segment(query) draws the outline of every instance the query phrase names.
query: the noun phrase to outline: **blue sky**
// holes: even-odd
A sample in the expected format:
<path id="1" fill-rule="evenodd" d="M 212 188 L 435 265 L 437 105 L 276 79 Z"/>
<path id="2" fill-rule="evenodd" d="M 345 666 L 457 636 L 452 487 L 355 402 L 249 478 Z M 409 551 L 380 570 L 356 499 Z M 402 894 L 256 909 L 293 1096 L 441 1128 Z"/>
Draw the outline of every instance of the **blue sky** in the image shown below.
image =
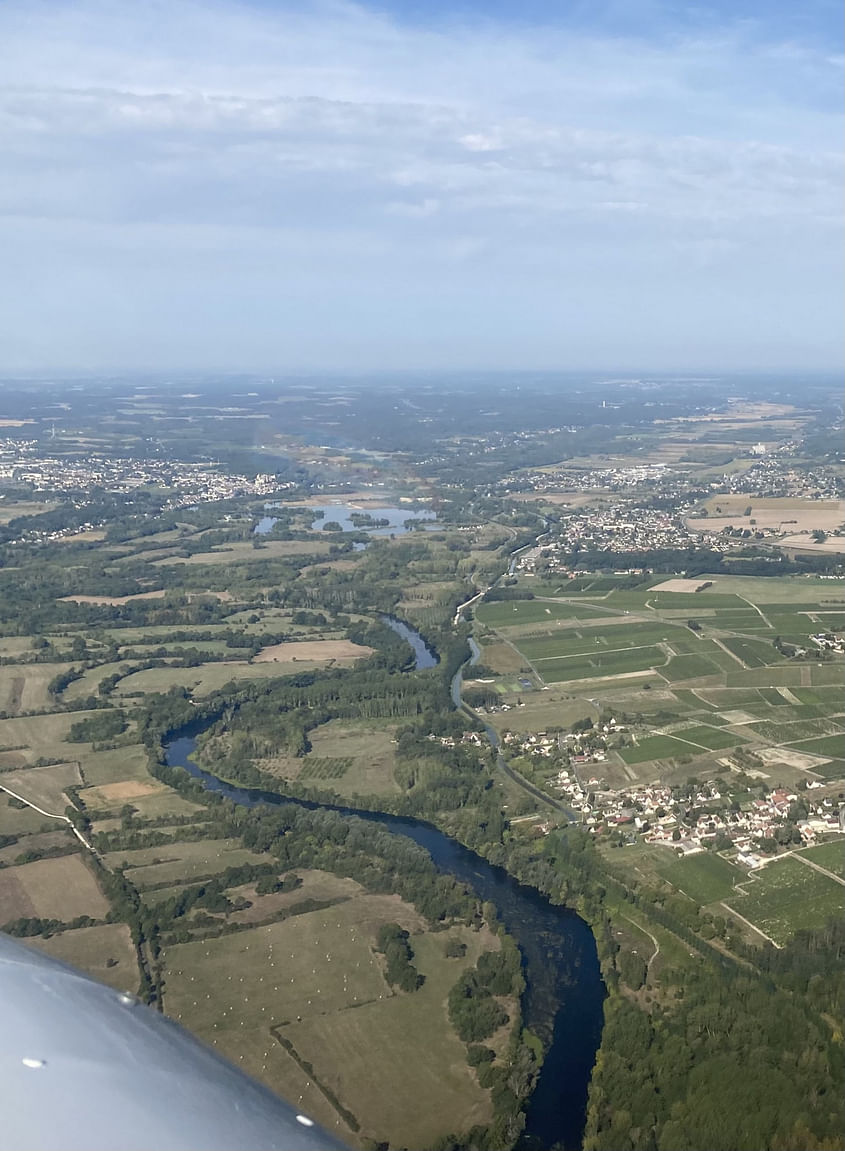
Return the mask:
<path id="1" fill-rule="evenodd" d="M 531 368 L 688 370 L 839 367 L 841 361 L 841 37 L 838 6 L 826 1 L 698 3 L 467 0 L 380 4 L 125 0 L 8 0 L 0 6 L 0 232 L 5 274 L 0 281 L 0 369 L 139 367 L 267 369 Z"/>

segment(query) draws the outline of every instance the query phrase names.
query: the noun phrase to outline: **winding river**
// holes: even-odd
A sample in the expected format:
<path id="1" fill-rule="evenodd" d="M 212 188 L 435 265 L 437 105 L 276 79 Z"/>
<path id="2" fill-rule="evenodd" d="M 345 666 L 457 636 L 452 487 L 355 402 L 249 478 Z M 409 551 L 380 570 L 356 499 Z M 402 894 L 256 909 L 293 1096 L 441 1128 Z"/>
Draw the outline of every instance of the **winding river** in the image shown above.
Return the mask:
<path id="1" fill-rule="evenodd" d="M 378 824 L 389 831 L 409 837 L 428 851 L 437 867 L 471 886 L 481 898 L 494 904 L 505 927 L 517 941 L 524 957 L 526 981 L 523 1009 L 526 1024 L 541 1035 L 548 1048 L 538 1082 L 528 1106 L 524 1146 L 543 1150 L 559 1145 L 567 1151 L 576 1151 L 581 1146 L 589 1080 L 601 1033 L 604 992 L 593 935 L 587 924 L 572 910 L 553 905 L 536 890 L 523 884 L 426 822 L 379 813 L 294 800 L 275 794 L 233 786 L 200 769 L 191 759 L 198 731 L 175 738 L 165 747 L 168 764 L 183 767 L 207 788 L 243 805 L 299 803 L 310 808 L 322 806 Z M 384 621 L 412 644 L 418 668 L 435 666 L 438 657 L 406 623 L 386 617 Z M 456 677 L 458 701 L 460 697 L 460 671 Z"/>

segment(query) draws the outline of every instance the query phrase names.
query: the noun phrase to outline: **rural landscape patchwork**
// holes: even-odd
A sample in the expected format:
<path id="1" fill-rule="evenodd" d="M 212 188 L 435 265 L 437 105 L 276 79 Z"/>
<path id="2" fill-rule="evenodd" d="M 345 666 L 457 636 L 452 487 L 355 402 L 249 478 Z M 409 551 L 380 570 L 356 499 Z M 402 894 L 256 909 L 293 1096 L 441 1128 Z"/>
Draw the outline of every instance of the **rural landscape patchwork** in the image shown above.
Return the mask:
<path id="1" fill-rule="evenodd" d="M 843 954 L 845 950 L 845 465 L 839 380 L 817 376 L 617 379 L 513 373 L 449 377 L 146 376 L 3 381 L 0 427 L 0 925 L 5 932 L 119 990 L 131 990 L 349 1144 L 362 1149 L 658 1151 L 832 1151 L 843 1146 Z"/>

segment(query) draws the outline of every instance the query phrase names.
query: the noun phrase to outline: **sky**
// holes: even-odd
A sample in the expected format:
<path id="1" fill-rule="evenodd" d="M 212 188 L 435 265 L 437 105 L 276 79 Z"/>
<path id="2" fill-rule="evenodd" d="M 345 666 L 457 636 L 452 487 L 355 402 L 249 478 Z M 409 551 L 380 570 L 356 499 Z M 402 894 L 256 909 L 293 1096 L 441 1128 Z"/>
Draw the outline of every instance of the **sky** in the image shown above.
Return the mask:
<path id="1" fill-rule="evenodd" d="M 0 370 L 212 369 L 274 371 L 468 369 L 837 370 L 842 363 L 842 36 L 838 0 L 720 0 L 687 4 L 645 0 L 384 0 L 377 4 L 267 0 L 2 0 L 0 15 Z"/>

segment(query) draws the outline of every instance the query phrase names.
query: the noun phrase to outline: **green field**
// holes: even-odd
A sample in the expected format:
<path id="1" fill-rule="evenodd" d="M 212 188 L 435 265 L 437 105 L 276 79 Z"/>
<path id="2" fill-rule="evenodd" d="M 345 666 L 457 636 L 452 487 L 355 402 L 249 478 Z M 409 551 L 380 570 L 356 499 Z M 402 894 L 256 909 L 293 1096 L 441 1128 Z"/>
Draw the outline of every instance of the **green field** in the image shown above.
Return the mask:
<path id="1" fill-rule="evenodd" d="M 782 662 L 783 658 L 772 645 L 761 640 L 751 639 L 740 637 L 727 637 L 722 639 L 724 646 L 744 663 L 748 668 L 753 669 L 767 667 L 772 664 Z"/>
<path id="2" fill-rule="evenodd" d="M 601 612 L 601 608 L 582 604 L 573 604 L 549 602 L 538 600 L 523 600 L 521 601 L 498 601 L 482 603 L 476 609 L 475 614 L 478 621 L 498 629 L 518 625 L 531 624 L 556 620 L 573 620 L 582 619 L 587 623 Z"/>
<path id="3" fill-rule="evenodd" d="M 682 858 L 670 857 L 669 849 L 664 847 L 665 860 L 658 861 L 656 865 L 659 874 L 679 890 L 700 904 L 704 905 L 729 898 L 735 884 L 744 874 L 731 863 L 717 855 L 706 852 Z"/>
<path id="4" fill-rule="evenodd" d="M 774 723 L 765 721 L 752 724 L 748 727 L 765 740 L 775 743 L 793 743 L 800 740 L 808 740 L 812 738 L 834 735 L 841 733 L 841 727 L 830 719 L 820 719 L 806 718 L 780 723 Z"/>
<path id="5" fill-rule="evenodd" d="M 709 750 L 721 750 L 744 742 L 743 736 L 735 733 L 704 724 L 681 730 L 674 733 L 677 738 L 689 741 Z"/>
<path id="6" fill-rule="evenodd" d="M 845 889 L 842 885 L 794 859 L 787 858 L 770 864 L 753 875 L 746 888 L 748 895 L 735 894 L 727 904 L 782 946 L 798 930 L 822 927 L 830 918 L 841 916 L 845 907 Z"/>
<path id="7" fill-rule="evenodd" d="M 789 745 L 798 751 L 808 752 L 833 758 L 845 758 L 845 734 L 836 734 L 797 742 Z"/>
<path id="8" fill-rule="evenodd" d="M 537 662 L 537 670 L 545 681 L 551 683 L 572 680 L 598 678 L 649 670 L 662 664 L 666 658 L 658 647 L 647 646 L 642 648 L 625 650 L 616 652 L 596 652 L 590 656 L 550 657 Z"/>
<path id="9" fill-rule="evenodd" d="M 676 758 L 683 756 L 695 755 L 697 750 L 690 745 L 669 735 L 657 735 L 642 738 L 636 746 L 620 749 L 619 753 L 626 764 L 636 764 L 652 760 Z"/>
<path id="10" fill-rule="evenodd" d="M 721 669 L 715 662 L 703 655 L 693 654 L 672 656 L 667 665 L 660 669 L 660 674 L 670 683 L 694 679 L 721 674 Z"/>
<path id="11" fill-rule="evenodd" d="M 801 854 L 815 863 L 833 872 L 845 877 L 845 837 L 837 840 L 815 846 L 802 851 Z"/>

